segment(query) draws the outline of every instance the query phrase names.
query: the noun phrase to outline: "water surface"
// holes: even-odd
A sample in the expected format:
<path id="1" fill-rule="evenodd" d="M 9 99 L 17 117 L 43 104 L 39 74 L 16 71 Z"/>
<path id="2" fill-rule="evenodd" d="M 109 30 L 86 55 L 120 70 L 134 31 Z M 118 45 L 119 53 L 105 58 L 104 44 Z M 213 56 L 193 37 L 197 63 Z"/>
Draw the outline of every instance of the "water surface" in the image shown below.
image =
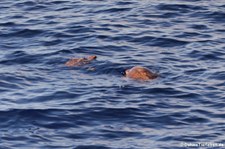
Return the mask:
<path id="1" fill-rule="evenodd" d="M 22 0 L 18 1 L 8 0 L 0 0 L 0 94 L 0 147 L 5 149 L 20 148 L 51 148 L 98 149 L 120 149 L 183 148 L 181 143 L 197 143 L 201 142 L 224 143 L 225 121 L 225 28 L 225 2 L 221 0 L 192 0 L 188 1 L 176 0 L 171 1 L 163 0 L 132 0 L 128 1 L 114 0 L 73 0 Z M 124 70 L 138 64 L 147 67 L 161 76 L 157 79 L 149 82 L 140 82 L 124 78 L 122 74 Z M 79 68 L 68 68 L 63 65 L 70 57 L 82 57 L 89 55 L 97 55 L 98 59 L 87 66 Z M 88 70 L 88 67 L 95 68 L 95 72 Z"/>

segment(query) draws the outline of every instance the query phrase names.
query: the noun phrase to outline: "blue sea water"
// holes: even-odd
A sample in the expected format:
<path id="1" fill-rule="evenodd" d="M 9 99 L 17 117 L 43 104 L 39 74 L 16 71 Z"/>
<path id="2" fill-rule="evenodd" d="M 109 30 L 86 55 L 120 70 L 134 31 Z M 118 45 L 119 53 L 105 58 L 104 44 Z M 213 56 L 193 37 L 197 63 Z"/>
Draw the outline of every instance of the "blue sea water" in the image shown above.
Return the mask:
<path id="1" fill-rule="evenodd" d="M 225 143 L 225 0 L 219 0 L 156 0 L 46 0 L 0 0 L 0 127 L 0 149 L 12 149 L 16 148 L 23 149 L 39 148 L 60 149 L 66 148 L 77 149 L 155 149 L 159 148 L 170 149 L 186 148 L 185 143 L 195 144 L 203 142 L 212 143 Z M 138 64 L 147 67 L 161 76 L 155 80 L 146 82 L 131 80 L 123 77 L 123 72 L 127 69 Z M 88 55 L 98 55 L 97 60 L 85 66 L 68 68 L 63 64 L 72 57 L 83 57 Z"/>

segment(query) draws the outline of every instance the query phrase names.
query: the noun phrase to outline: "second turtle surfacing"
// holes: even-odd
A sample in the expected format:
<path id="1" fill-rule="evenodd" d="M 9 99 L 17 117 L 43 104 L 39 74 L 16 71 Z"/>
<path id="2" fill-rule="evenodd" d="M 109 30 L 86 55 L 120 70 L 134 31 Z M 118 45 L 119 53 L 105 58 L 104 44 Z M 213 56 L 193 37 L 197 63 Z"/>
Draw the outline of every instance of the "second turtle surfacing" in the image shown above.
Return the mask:
<path id="1" fill-rule="evenodd" d="M 145 81 L 154 79 L 158 77 L 158 75 L 152 72 L 148 69 L 144 67 L 140 66 L 136 66 L 132 67 L 132 68 L 125 71 L 125 76 L 132 79 L 137 80 L 141 80 Z"/>
<path id="2" fill-rule="evenodd" d="M 93 55 L 94 56 L 90 56 L 83 58 L 73 58 L 66 62 L 65 65 L 69 67 L 77 66 L 81 66 L 87 64 L 88 64 L 93 60 L 97 58 L 97 56 Z"/>

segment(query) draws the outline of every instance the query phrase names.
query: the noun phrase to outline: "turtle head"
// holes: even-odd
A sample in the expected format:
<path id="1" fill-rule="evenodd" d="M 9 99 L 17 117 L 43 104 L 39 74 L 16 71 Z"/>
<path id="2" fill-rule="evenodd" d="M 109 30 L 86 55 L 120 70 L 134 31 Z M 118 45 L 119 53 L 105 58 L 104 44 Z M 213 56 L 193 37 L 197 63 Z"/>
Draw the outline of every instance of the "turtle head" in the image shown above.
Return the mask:
<path id="1" fill-rule="evenodd" d="M 125 72 L 125 76 L 129 73 L 130 69 L 127 69 Z"/>
<path id="2" fill-rule="evenodd" d="M 93 56 L 88 56 L 87 59 L 89 60 L 93 60 L 97 58 L 97 56 L 95 55 L 91 55 Z"/>

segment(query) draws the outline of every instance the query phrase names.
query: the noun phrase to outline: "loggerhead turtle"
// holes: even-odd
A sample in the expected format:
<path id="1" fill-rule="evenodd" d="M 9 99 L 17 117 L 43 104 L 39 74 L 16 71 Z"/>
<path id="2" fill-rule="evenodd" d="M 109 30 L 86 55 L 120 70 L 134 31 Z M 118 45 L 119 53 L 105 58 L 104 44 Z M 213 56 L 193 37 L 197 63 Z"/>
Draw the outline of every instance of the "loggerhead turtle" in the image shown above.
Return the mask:
<path id="1" fill-rule="evenodd" d="M 158 75 L 154 73 L 153 73 L 148 69 L 144 67 L 140 66 L 135 66 L 130 69 L 127 69 L 125 72 L 125 77 L 126 77 L 136 80 L 141 80 L 145 81 L 154 79 L 158 77 Z M 66 62 L 65 65 L 69 67 L 77 66 L 81 66 L 87 64 L 88 64 L 93 60 L 97 58 L 97 56 L 93 55 L 94 56 L 90 56 L 82 58 L 73 58 Z M 89 69 L 91 70 L 95 69 L 93 68 Z"/>
<path id="2" fill-rule="evenodd" d="M 137 80 L 141 80 L 145 81 L 150 80 L 157 78 L 157 74 L 155 74 L 148 69 L 144 67 L 140 66 L 135 66 L 130 69 L 127 69 L 125 72 L 125 76 L 129 78 Z"/>
<path id="3" fill-rule="evenodd" d="M 89 63 L 93 60 L 97 58 L 97 56 L 93 55 L 94 56 L 90 56 L 82 58 L 73 58 L 66 62 L 65 65 L 69 67 L 77 66 L 81 66 Z"/>

